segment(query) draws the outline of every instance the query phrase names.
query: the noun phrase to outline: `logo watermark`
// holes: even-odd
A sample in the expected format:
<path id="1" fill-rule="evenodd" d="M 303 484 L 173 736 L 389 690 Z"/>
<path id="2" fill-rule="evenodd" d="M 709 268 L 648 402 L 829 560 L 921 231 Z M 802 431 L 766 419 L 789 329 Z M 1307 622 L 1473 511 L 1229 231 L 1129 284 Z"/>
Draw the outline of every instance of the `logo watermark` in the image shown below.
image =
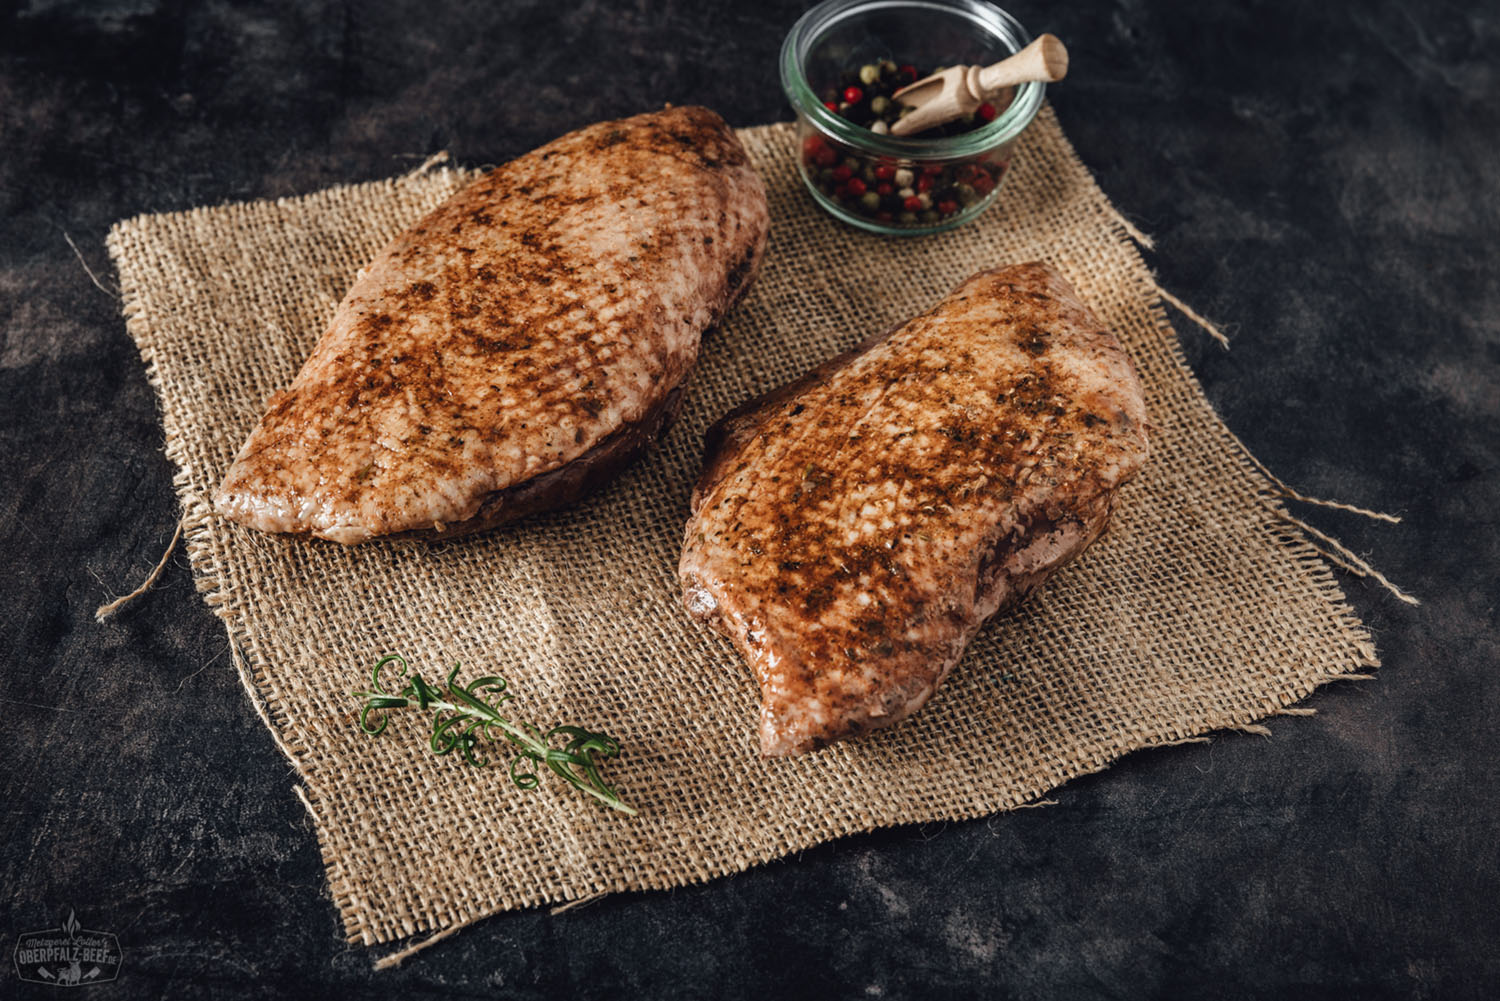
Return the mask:
<path id="1" fill-rule="evenodd" d="M 81 928 L 71 908 L 67 920 L 58 928 L 20 934 L 14 952 L 15 967 L 20 980 L 62 987 L 75 987 L 112 981 L 117 978 L 122 955 L 116 936 L 111 933 Z"/>

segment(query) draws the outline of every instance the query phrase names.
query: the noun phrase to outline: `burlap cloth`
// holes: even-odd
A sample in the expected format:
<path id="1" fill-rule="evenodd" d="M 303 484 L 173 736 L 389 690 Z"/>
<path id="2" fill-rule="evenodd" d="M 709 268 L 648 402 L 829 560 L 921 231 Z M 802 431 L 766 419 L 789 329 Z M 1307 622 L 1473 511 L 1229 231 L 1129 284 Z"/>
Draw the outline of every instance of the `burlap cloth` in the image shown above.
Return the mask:
<path id="1" fill-rule="evenodd" d="M 975 225 L 930 239 L 884 240 L 840 225 L 815 208 L 795 177 L 793 127 L 773 124 L 740 132 L 768 187 L 773 231 L 763 270 L 750 295 L 706 341 L 680 420 L 659 449 L 585 505 L 462 541 L 386 541 L 353 548 L 261 534 L 216 519 L 208 499 L 271 394 L 291 381 L 355 274 L 393 234 L 442 201 L 472 175 L 445 167 L 289 199 L 140 217 L 117 224 L 109 236 L 129 325 L 158 393 L 197 584 L 227 628 L 255 702 L 296 768 L 348 936 L 367 945 L 458 926 L 501 910 L 613 891 L 672 887 L 734 872 L 841 835 L 899 823 L 973 817 L 1016 806 L 1134 750 L 1254 722 L 1302 699 L 1324 681 L 1376 662 L 1374 647 L 1318 551 L 1288 519 L 1269 482 L 1213 412 L 1185 364 L 1149 273 L 1119 218 L 1045 109 L 1024 139 L 999 204 Z M 927 708 L 898 728 L 797 759 L 763 760 L 757 752 L 758 689 L 729 646 L 681 612 L 675 570 L 704 428 L 717 416 L 874 332 L 926 309 L 963 278 L 982 267 L 1034 259 L 1055 263 L 1116 332 L 1139 365 L 1155 430 L 1146 470 L 1123 491 L 1109 532 L 1022 608 L 989 624 Z M 427 751 L 427 719 L 408 711 L 376 739 L 358 732 L 351 690 L 365 686 L 374 659 L 399 650 L 434 681 L 456 659 L 472 674 L 504 673 L 518 696 L 513 715 L 537 723 L 574 722 L 617 735 L 625 750 L 604 772 L 640 814 L 633 819 L 607 810 L 553 778 L 531 793 L 511 786 L 503 763 L 480 771 Z"/>

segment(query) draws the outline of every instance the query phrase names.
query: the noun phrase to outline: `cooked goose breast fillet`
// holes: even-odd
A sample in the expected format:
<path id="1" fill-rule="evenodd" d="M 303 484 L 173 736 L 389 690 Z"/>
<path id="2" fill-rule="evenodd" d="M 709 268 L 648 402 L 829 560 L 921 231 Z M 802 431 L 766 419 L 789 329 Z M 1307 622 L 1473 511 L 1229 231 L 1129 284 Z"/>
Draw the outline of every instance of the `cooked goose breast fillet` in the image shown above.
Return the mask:
<path id="1" fill-rule="evenodd" d="M 220 514 L 263 531 L 305 533 L 348 544 L 394 533 L 459 534 L 573 500 L 617 472 L 670 421 L 704 333 L 749 283 L 760 263 L 768 226 L 764 191 L 733 131 L 714 113 L 702 108 L 676 108 L 584 128 L 492 171 L 467 187 L 389 244 L 355 283 L 290 388 L 276 395 L 227 474 L 214 502 Z"/>
<path id="2" fill-rule="evenodd" d="M 1118 487 L 1137 471 L 1147 455 L 1146 415 L 1139 381 L 1128 356 L 1057 272 L 1034 262 L 970 277 L 931 311 L 729 415 L 710 432 L 705 467 L 695 492 L 679 570 L 686 607 L 729 637 L 747 661 L 762 688 L 761 748 L 768 755 L 798 754 L 899 721 L 925 704 L 986 618 L 1023 597 L 1096 538 L 1105 527 Z"/>

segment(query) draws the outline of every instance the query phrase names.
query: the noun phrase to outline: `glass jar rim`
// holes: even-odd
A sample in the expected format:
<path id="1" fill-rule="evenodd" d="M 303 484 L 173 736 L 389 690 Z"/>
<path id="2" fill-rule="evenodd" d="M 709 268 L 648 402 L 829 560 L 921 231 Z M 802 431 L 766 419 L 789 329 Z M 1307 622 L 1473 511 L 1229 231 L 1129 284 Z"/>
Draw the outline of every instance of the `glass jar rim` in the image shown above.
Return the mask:
<path id="1" fill-rule="evenodd" d="M 993 121 L 973 131 L 934 139 L 910 139 L 878 134 L 828 110 L 808 82 L 802 68 L 803 59 L 826 29 L 851 14 L 904 8 L 927 9 L 962 15 L 1010 43 L 1017 52 L 1032 40 L 1025 28 L 1009 13 L 981 0 L 826 0 L 803 14 L 788 33 L 781 48 L 780 73 L 783 90 L 796 111 L 827 137 L 869 153 L 914 160 L 941 160 L 981 154 L 1014 138 L 1032 121 L 1042 102 L 1046 85 L 1039 82 L 1021 84 L 1011 105 Z"/>

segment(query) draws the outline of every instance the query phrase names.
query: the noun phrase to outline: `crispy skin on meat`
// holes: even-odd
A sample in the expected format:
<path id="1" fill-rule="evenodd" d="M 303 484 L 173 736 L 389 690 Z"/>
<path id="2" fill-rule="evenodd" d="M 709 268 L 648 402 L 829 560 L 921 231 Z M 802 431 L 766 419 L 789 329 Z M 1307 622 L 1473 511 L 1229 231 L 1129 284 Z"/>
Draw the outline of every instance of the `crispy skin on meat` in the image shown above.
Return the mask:
<path id="1" fill-rule="evenodd" d="M 762 688 L 761 747 L 767 755 L 799 754 L 900 721 L 925 703 L 986 619 L 1027 595 L 1104 531 L 1118 487 L 1138 471 L 1148 451 L 1142 390 L 1130 359 L 1058 273 L 1034 262 L 981 273 L 964 282 L 931 311 L 727 416 L 710 432 L 703 474 L 695 491 L 679 570 L 687 609 L 728 636 L 750 665 Z"/>
<path id="2" fill-rule="evenodd" d="M 689 106 L 603 123 L 573 133 L 480 177 L 387 246 L 353 286 L 290 389 L 276 395 L 225 478 L 214 504 L 224 516 L 264 531 L 306 533 L 348 544 L 394 533 L 449 535 L 478 530 L 542 509 L 571 502 L 617 473 L 671 421 L 703 334 L 753 280 L 768 232 L 764 189 L 732 131 L 713 111 Z"/>

